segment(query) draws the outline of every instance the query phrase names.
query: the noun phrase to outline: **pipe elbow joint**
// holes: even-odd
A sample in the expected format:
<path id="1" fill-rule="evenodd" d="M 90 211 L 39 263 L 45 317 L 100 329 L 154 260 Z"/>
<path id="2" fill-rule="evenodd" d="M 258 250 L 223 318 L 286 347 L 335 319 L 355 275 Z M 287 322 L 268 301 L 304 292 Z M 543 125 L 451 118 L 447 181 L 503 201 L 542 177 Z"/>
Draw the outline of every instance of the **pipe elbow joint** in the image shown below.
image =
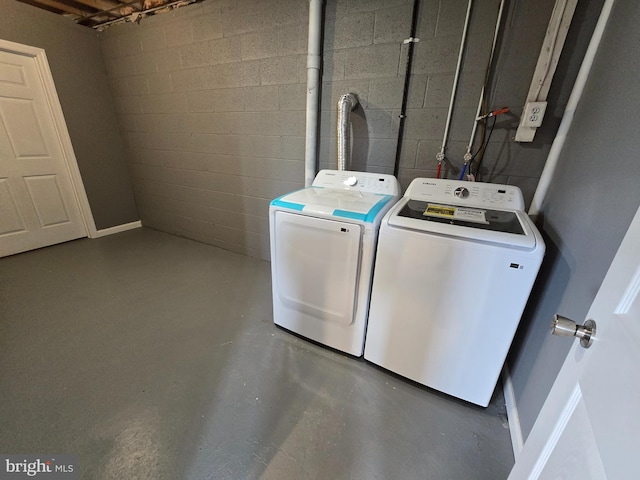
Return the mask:
<path id="1" fill-rule="evenodd" d="M 359 101 L 356 95 L 352 93 L 348 93 L 340 96 L 338 103 L 338 109 L 339 113 L 344 112 L 348 107 L 348 111 L 352 111 L 359 105 Z"/>

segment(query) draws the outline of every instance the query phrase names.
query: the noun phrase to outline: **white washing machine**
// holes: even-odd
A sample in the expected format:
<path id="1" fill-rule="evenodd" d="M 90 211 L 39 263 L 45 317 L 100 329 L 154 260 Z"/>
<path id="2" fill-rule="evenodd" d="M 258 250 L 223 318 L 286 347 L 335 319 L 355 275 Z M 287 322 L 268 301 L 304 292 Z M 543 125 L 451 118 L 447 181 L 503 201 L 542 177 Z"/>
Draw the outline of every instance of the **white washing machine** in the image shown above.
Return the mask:
<path id="1" fill-rule="evenodd" d="M 373 266 L 379 226 L 382 217 L 399 198 L 400 188 L 396 178 L 391 175 L 346 171 L 321 170 L 315 178 L 312 186 L 283 196 L 272 201 L 270 207 L 271 261 L 274 323 L 320 343 L 355 356 L 362 356 L 369 301 Z"/>
<path id="2" fill-rule="evenodd" d="M 448 394 L 482 406 L 488 405 L 544 255 L 545 245 L 536 227 L 524 211 L 524 202 L 520 189 L 514 186 L 436 179 L 418 178 L 412 182 L 401 200 L 386 214 L 381 223 L 364 356 L 367 360 L 415 381 Z"/>

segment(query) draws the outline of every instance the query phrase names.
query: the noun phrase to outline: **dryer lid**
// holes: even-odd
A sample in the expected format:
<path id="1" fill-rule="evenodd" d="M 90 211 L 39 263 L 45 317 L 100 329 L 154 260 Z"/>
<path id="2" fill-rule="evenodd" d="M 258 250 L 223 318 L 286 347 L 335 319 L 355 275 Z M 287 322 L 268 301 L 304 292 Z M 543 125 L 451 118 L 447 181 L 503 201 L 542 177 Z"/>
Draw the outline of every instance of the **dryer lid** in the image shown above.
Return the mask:
<path id="1" fill-rule="evenodd" d="M 325 215 L 361 221 L 367 223 L 373 223 L 380 216 L 384 207 L 395 197 L 391 195 L 379 194 L 347 189 L 338 189 L 318 187 L 310 187 L 287 194 L 272 201 L 271 206 L 279 207 L 308 213 Z"/>
<path id="2" fill-rule="evenodd" d="M 537 243 L 533 225 L 528 217 L 521 211 L 498 210 L 405 199 L 395 209 L 388 222 L 390 226 L 435 233 L 449 236 L 529 249 L 535 248 Z"/>

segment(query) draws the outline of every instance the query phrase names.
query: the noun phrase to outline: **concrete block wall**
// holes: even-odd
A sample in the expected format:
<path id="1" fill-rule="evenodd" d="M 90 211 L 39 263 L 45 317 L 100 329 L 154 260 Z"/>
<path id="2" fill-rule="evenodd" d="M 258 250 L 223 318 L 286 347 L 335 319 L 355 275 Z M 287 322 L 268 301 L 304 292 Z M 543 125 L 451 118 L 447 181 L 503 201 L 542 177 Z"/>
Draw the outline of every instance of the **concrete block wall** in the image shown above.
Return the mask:
<path id="1" fill-rule="evenodd" d="M 407 50 L 402 41 L 410 36 L 413 0 L 363 1 L 328 0 L 326 4 L 323 55 L 323 74 L 320 131 L 319 162 L 321 168 L 336 168 L 337 162 L 336 130 L 337 126 L 337 102 L 342 94 L 355 93 L 361 104 L 351 113 L 352 129 L 352 157 L 347 169 L 387 173 L 393 173 L 398 139 L 399 116 L 402 100 Z"/>
<path id="2" fill-rule="evenodd" d="M 304 0 L 207 0 L 193 5 L 143 20 L 140 25 L 128 24 L 111 27 L 100 35 L 120 125 L 128 143 L 131 173 L 142 224 L 264 259 L 269 257 L 268 202 L 275 197 L 303 186 L 308 2 Z M 319 156 L 319 168 L 336 168 L 336 104 L 340 95 L 350 92 L 358 96 L 361 104 L 352 114 L 353 154 L 349 169 L 393 173 L 396 154 L 408 48 L 403 42 L 410 34 L 413 0 L 326 0 L 325 5 Z M 513 139 L 554 2 L 543 0 L 532 6 L 527 2 L 507 2 L 487 107 L 509 106 L 514 113 L 499 117 L 484 158 L 482 172 L 484 181 L 515 184 L 522 187 L 528 203 L 532 197 L 570 89 L 559 88 L 534 144 L 519 145 Z M 409 87 L 406 119 L 401 140 L 399 178 L 405 188 L 414 177 L 434 176 L 444 128 L 468 0 L 421 0 Z M 485 75 L 500 0 L 475 1 L 446 151 L 444 177 L 457 179 L 476 114 L 477 104 Z M 572 84 L 575 73 L 570 68 L 557 77 L 555 85 Z M 583 51 L 579 48 L 565 55 L 578 65 Z M 472 152 L 476 151 L 482 134 L 479 130 Z"/>
<path id="3" fill-rule="evenodd" d="M 533 197 L 553 136 L 538 136 L 533 144 L 518 144 L 513 140 L 554 3 L 554 0 L 542 0 L 533 6 L 526 2 L 507 2 L 502 21 L 502 32 L 498 40 L 486 112 L 505 106 L 511 108 L 511 113 L 497 117 L 497 121 L 483 160 L 481 169 L 483 181 L 516 185 L 522 188 L 527 205 Z M 440 151 L 467 6 L 467 0 L 426 0 L 421 3 L 417 33 L 420 40 L 415 47 L 400 162 L 399 178 L 404 188 L 416 177 L 434 177 L 437 169 L 436 154 Z M 463 158 L 470 140 L 481 90 L 484 83 L 500 2 L 495 0 L 473 3 L 463 60 L 445 153 L 442 173 L 444 177 L 457 179 L 464 162 Z M 478 128 L 472 150 L 474 154 L 480 147 L 482 128 Z M 558 124 L 551 121 L 554 134 Z"/>
<path id="4" fill-rule="evenodd" d="M 269 258 L 268 205 L 271 199 L 302 187 L 304 182 L 304 160 L 306 59 L 308 3 L 299 0 L 250 1 L 207 1 L 144 19 L 140 25 L 127 24 L 111 27 L 100 34 L 121 130 L 126 136 L 130 159 L 130 167 L 138 208 L 144 225 L 259 258 Z"/>

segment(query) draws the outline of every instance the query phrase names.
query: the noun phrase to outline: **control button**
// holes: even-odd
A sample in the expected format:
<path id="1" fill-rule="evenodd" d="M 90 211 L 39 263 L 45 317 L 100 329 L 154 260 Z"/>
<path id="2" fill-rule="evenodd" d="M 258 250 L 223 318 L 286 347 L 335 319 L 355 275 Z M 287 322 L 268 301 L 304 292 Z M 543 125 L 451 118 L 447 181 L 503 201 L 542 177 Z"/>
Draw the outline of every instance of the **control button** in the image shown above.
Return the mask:
<path id="1" fill-rule="evenodd" d="M 355 186 L 358 182 L 358 178 L 354 176 L 349 176 L 344 182 L 345 185 L 348 186 Z"/>
<path id="2" fill-rule="evenodd" d="M 463 199 L 468 197 L 470 193 L 468 189 L 465 187 L 459 187 L 455 189 L 454 194 L 456 197 L 461 198 Z"/>

